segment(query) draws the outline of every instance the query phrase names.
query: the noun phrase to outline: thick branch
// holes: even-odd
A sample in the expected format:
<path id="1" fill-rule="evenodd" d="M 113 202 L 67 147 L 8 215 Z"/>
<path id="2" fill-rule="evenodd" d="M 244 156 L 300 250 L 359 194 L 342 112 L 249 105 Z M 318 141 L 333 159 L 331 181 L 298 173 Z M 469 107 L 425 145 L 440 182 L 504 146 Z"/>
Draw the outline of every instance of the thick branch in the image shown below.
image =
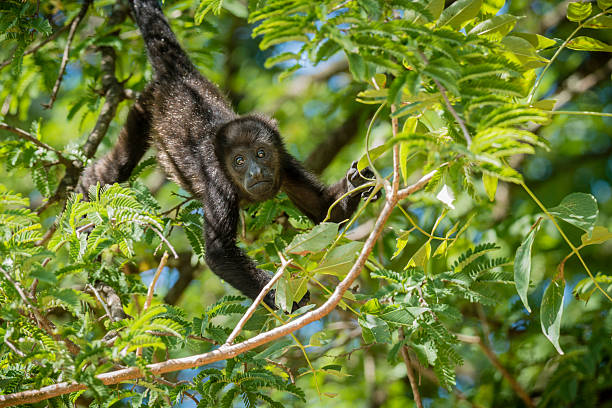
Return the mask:
<path id="1" fill-rule="evenodd" d="M 64 51 L 57 80 L 54 85 L 49 103 L 42 105 L 46 108 L 51 108 L 55 102 L 69 58 L 70 48 L 75 35 L 77 27 L 85 16 L 89 7 L 93 0 L 85 0 L 78 15 L 73 20 L 70 25 L 70 29 Z"/>
<path id="2" fill-rule="evenodd" d="M 358 132 L 361 124 L 363 122 L 362 117 L 365 112 L 370 113 L 369 108 L 361 108 L 354 111 L 347 117 L 345 121 L 314 148 L 304 162 L 305 167 L 318 174 L 322 173 L 325 169 L 332 161 L 341 150 L 345 146 L 353 139 Z"/>

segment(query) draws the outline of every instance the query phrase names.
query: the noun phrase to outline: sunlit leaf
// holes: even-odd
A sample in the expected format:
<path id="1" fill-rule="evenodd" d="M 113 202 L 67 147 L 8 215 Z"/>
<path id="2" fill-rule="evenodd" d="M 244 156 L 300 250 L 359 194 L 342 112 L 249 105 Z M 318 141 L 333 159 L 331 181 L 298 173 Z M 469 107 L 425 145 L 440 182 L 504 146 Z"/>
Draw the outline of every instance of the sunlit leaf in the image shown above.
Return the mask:
<path id="1" fill-rule="evenodd" d="M 335 237 L 338 230 L 338 225 L 334 223 L 321 223 L 313 228 L 310 232 L 295 236 L 292 241 L 285 249 L 286 252 L 302 255 L 309 253 L 319 252 L 330 244 Z"/>
<path id="2" fill-rule="evenodd" d="M 486 193 L 490 201 L 494 201 L 497 189 L 498 182 L 498 178 L 494 176 L 484 173 L 483 176 L 483 183 L 485 190 Z"/>
<path id="3" fill-rule="evenodd" d="M 562 199 L 558 206 L 549 209 L 550 214 L 583 230 L 589 233 L 592 233 L 599 211 L 596 199 L 591 194 L 581 193 L 571 193 Z"/>
<path id="4" fill-rule="evenodd" d="M 580 36 L 573 39 L 568 43 L 567 47 L 571 49 L 582 51 L 612 52 L 612 45 L 609 45 L 599 40 L 584 36 Z"/>
<path id="5" fill-rule="evenodd" d="M 592 4 L 589 2 L 569 2 L 567 10 L 567 17 L 569 21 L 579 22 L 589 17 L 592 11 Z"/>
<path id="6" fill-rule="evenodd" d="M 608 231 L 608 229 L 604 227 L 600 226 L 595 226 L 591 234 L 586 233 L 581 236 L 582 245 L 590 245 L 599 244 L 611 239 L 612 239 L 612 232 Z"/>
<path id="7" fill-rule="evenodd" d="M 450 5 L 450 6 L 443 11 L 437 23 L 438 28 L 447 25 L 448 25 L 454 28 L 459 28 L 477 15 L 482 5 L 482 0 L 458 0 Z"/>

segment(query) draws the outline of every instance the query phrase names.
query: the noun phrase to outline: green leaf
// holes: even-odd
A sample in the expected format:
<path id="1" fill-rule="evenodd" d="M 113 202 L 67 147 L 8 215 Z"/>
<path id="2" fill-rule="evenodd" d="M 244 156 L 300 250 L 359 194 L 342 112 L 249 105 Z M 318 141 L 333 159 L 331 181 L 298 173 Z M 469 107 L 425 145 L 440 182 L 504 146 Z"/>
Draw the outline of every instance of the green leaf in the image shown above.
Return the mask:
<path id="1" fill-rule="evenodd" d="M 548 111 L 553 111 L 557 101 L 556 99 L 546 99 L 535 102 L 531 105 L 532 107 L 543 110 Z"/>
<path id="2" fill-rule="evenodd" d="M 380 318 L 386 321 L 391 323 L 409 326 L 413 324 L 415 319 L 421 314 L 430 310 L 429 308 L 421 307 L 406 307 L 402 308 L 399 308 L 386 313 L 380 315 Z"/>
<path id="3" fill-rule="evenodd" d="M 605 10 L 611 7 L 612 7 L 612 0 L 597 0 L 597 4 L 600 9 Z"/>
<path id="4" fill-rule="evenodd" d="M 454 28 L 461 28 L 466 23 L 477 15 L 482 5 L 482 0 L 458 0 L 443 11 L 437 24 L 437 27 L 441 27 L 448 25 Z"/>
<path id="5" fill-rule="evenodd" d="M 363 58 L 358 54 L 346 52 L 349 64 L 349 69 L 355 80 L 362 82 L 367 82 L 367 67 L 365 62 Z"/>
<path id="6" fill-rule="evenodd" d="M 511 36 L 519 37 L 527 41 L 537 50 L 545 49 L 554 46 L 557 42 L 554 40 L 538 34 L 526 33 L 513 32 Z"/>
<path id="7" fill-rule="evenodd" d="M 334 223 L 323 223 L 316 226 L 309 232 L 304 234 L 300 234 L 294 237 L 293 241 L 285 248 L 285 252 L 301 255 L 309 253 L 319 252 L 330 244 L 336 236 L 338 229 L 338 224 Z"/>
<path id="8" fill-rule="evenodd" d="M 469 34 L 485 36 L 492 36 L 496 38 L 500 38 L 506 36 L 514 27 L 519 18 L 508 14 L 504 14 L 502 15 L 497 15 L 480 23 L 470 30 Z"/>
<path id="9" fill-rule="evenodd" d="M 492 203 L 495 199 L 496 192 L 498 183 L 498 178 L 494 176 L 487 173 L 483 173 L 483 182 L 485 190 L 486 193 L 489 199 Z"/>
<path id="10" fill-rule="evenodd" d="M 595 226 L 591 234 L 585 234 L 581 236 L 582 245 L 586 246 L 589 245 L 599 244 L 611 239 L 612 239 L 612 234 L 607 228 L 600 226 Z"/>
<path id="11" fill-rule="evenodd" d="M 370 343 L 374 342 L 379 343 L 391 343 L 391 335 L 388 324 L 381 318 L 368 314 L 359 317 L 359 323 L 362 328 L 362 335 L 366 343 Z"/>
<path id="12" fill-rule="evenodd" d="M 523 57 L 530 59 L 543 59 L 537 55 L 535 47 L 528 41 L 522 38 L 514 36 L 508 36 L 503 38 L 502 43 L 505 47 L 513 53 L 518 56 Z"/>
<path id="13" fill-rule="evenodd" d="M 498 13 L 500 9 L 504 6 L 505 2 L 505 0 L 483 0 L 482 13 L 486 15 L 494 15 Z"/>
<path id="14" fill-rule="evenodd" d="M 585 28 L 600 29 L 612 29 L 612 17 L 610 16 L 605 16 L 605 15 L 597 18 L 593 20 L 586 22 L 584 25 Z"/>
<path id="15" fill-rule="evenodd" d="M 571 49 L 582 51 L 591 51 L 608 52 L 612 52 L 612 46 L 607 44 L 603 42 L 589 37 L 584 36 L 580 36 L 573 39 L 568 43 L 567 47 Z"/>
<path id="16" fill-rule="evenodd" d="M 411 152 L 408 143 L 400 143 L 400 169 L 403 181 L 407 186 L 409 177 L 408 170 L 408 157 Z M 407 134 L 415 133 L 418 122 L 418 117 L 409 117 L 405 122 L 403 128 L 402 133 Z"/>
<path id="17" fill-rule="evenodd" d="M 584 193 L 572 193 L 562 199 L 559 205 L 550 209 L 549 210 L 550 214 L 583 230 L 590 234 L 593 230 L 598 214 L 598 208 L 596 199 L 592 195 Z"/>
<path id="18" fill-rule="evenodd" d="M 330 251 L 324 259 L 313 272 L 334 275 L 339 277 L 343 277 L 346 275 L 353 265 L 356 255 L 363 246 L 362 242 L 354 241 L 335 248 Z"/>
<path id="19" fill-rule="evenodd" d="M 572 2 L 568 4 L 567 13 L 567 17 L 569 21 L 579 22 L 584 20 L 589 17 L 592 11 L 592 4 L 589 2 Z"/>
<path id="20" fill-rule="evenodd" d="M 563 309 L 563 305 L 565 288 L 565 280 L 557 281 L 553 280 L 546 290 L 543 297 L 540 311 L 541 325 L 543 333 L 555 347 L 560 355 L 564 354 L 559 344 L 560 328 Z"/>
<path id="21" fill-rule="evenodd" d="M 531 251 L 535 236 L 540 226 L 540 219 L 530 231 L 519 247 L 516 252 L 514 263 L 514 278 L 517 292 L 528 312 L 532 312 L 528 303 L 527 294 L 529 287 L 531 267 Z"/>

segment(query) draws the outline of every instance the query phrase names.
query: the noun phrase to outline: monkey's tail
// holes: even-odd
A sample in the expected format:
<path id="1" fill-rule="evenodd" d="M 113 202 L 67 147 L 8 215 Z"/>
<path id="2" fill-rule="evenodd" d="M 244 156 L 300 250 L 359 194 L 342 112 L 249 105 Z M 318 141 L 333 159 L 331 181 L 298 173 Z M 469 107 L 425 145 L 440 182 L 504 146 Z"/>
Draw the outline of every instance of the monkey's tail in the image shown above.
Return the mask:
<path id="1" fill-rule="evenodd" d="M 174 79 L 182 74 L 194 72 L 195 68 L 190 61 L 187 55 L 180 45 L 161 9 L 158 0 L 130 0 L 133 15 L 143 37 L 144 42 L 146 46 L 149 59 L 155 72 L 159 76 L 163 76 L 167 74 Z"/>

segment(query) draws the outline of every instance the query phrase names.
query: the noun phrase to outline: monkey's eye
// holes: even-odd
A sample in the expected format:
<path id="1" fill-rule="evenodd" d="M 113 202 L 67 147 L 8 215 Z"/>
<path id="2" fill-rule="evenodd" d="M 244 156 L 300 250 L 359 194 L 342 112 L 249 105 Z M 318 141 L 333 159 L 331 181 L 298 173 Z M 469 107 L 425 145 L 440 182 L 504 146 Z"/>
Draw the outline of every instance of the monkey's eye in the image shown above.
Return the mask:
<path id="1" fill-rule="evenodd" d="M 257 152 L 257 156 L 258 158 L 262 158 L 265 157 L 265 153 L 264 149 L 259 149 Z"/>
<path id="2" fill-rule="evenodd" d="M 234 161 L 237 166 L 241 166 L 243 165 L 245 161 L 243 156 L 236 156 L 234 160 Z"/>

